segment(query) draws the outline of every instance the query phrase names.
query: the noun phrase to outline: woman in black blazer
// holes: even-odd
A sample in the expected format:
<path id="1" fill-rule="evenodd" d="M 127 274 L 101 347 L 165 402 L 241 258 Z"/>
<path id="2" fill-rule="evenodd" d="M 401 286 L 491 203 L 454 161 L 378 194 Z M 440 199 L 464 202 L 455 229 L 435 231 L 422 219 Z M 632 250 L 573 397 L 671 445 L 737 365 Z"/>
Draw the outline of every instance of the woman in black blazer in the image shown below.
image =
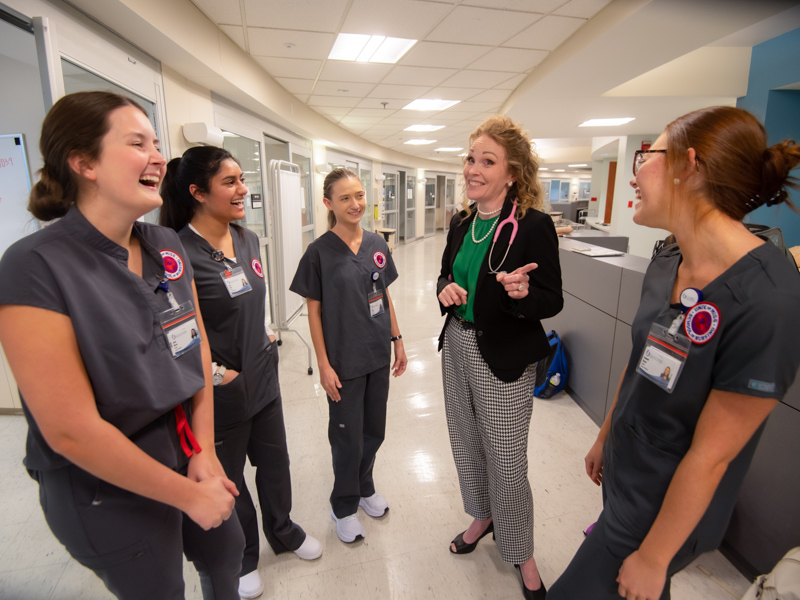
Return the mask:
<path id="1" fill-rule="evenodd" d="M 538 164 L 526 135 L 512 120 L 500 114 L 487 119 L 470 137 L 470 148 L 464 163 L 465 192 L 471 205 L 452 219 L 437 288 L 440 309 L 448 315 L 438 343 L 442 358 L 446 412 L 452 449 L 458 472 L 465 511 L 474 518 L 468 529 L 454 539 L 449 550 L 457 555 L 471 552 L 482 537 L 492 531 L 504 562 L 514 563 L 520 571 L 525 598 L 544 598 L 546 592 L 533 557 L 533 503 L 527 476 L 527 439 L 531 416 L 536 362 L 548 354 L 549 344 L 539 319 L 555 316 L 563 306 L 557 236 L 551 219 L 542 212 L 542 195 L 537 176 Z"/>

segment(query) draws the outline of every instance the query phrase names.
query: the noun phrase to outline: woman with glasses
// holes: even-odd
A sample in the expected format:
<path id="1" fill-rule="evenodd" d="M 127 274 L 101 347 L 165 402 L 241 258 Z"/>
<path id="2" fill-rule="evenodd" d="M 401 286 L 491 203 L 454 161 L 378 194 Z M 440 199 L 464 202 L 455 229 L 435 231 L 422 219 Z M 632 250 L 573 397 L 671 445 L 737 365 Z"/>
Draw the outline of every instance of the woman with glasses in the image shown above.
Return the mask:
<path id="1" fill-rule="evenodd" d="M 540 320 L 556 315 L 563 306 L 557 236 L 552 219 L 542 212 L 542 195 L 538 179 L 538 162 L 525 132 L 507 116 L 496 115 L 484 121 L 470 137 L 470 147 L 464 162 L 465 195 L 471 204 L 452 219 L 436 290 L 442 313 L 448 315 L 440 337 L 445 404 L 451 445 L 458 473 L 464 509 L 473 519 L 470 525 L 451 542 L 450 551 L 456 555 L 472 552 L 481 538 L 492 532 L 503 562 L 514 564 L 520 571 L 524 598 L 542 600 L 546 593 L 534 556 L 532 493 L 528 479 L 527 443 L 532 413 L 537 361 L 549 353 L 549 344 Z"/>
<path id="2" fill-rule="evenodd" d="M 644 278 L 640 306 L 632 327 L 633 348 L 613 406 L 585 460 L 587 476 L 603 487 L 604 511 L 568 567 L 550 591 L 550 600 L 633 598 L 651 600 L 670 598 L 670 577 L 701 554 L 719 546 L 767 416 L 793 382 L 800 362 L 800 278 L 795 267 L 777 247 L 751 234 L 741 221 L 745 215 L 759 206 L 788 202 L 786 187 L 799 187 L 788 174 L 800 161 L 800 149 L 788 140 L 767 148 L 765 128 L 747 111 L 731 107 L 711 107 L 687 114 L 670 123 L 649 150 L 637 153 L 631 185 L 636 190 L 635 223 L 673 232 L 677 243 L 661 250 L 652 261 Z"/>
<path id="3" fill-rule="evenodd" d="M 244 203 L 248 191 L 240 165 L 227 150 L 211 146 L 189 148 L 182 157 L 170 160 L 161 190 L 164 203 L 160 215 L 160 223 L 177 231 L 193 267 L 200 306 L 206 321 L 213 366 L 216 452 L 226 472 L 237 487 L 236 512 L 245 534 L 246 541 L 239 583 L 239 596 L 253 599 L 263 593 L 264 585 L 258 571 L 259 537 L 257 512 L 244 478 L 244 467 L 247 458 L 256 469 L 255 482 L 261 511 L 263 532 L 274 553 L 293 552 L 302 559 L 313 560 L 322 555 L 322 544 L 291 520 L 292 495 L 289 459 L 278 376 L 277 344 L 265 325 L 265 304 L 266 288 L 257 235 L 235 223 L 246 217 Z"/>

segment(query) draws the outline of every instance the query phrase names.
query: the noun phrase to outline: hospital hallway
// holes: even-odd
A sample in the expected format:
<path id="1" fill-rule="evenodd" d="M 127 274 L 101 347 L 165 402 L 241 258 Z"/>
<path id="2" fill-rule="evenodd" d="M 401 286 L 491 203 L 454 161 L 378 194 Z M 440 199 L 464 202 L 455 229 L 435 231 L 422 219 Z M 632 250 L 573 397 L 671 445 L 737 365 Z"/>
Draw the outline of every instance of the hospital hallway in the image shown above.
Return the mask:
<path id="1" fill-rule="evenodd" d="M 263 600 L 338 599 L 521 599 L 517 570 L 502 561 L 490 537 L 483 539 L 472 554 L 457 556 L 448 551 L 449 542 L 471 522 L 464 513 L 446 427 L 437 339 L 443 322 L 434 293 L 445 239 L 443 232 L 396 248 L 393 255 L 400 277 L 390 288 L 409 361 L 405 375 L 391 381 L 385 442 L 378 454 L 374 471 L 377 490 L 387 498 L 391 508 L 382 519 L 373 519 L 358 511 L 367 538 L 347 545 L 338 540 L 328 501 L 333 479 L 327 431 L 328 410 L 315 365 L 314 376 L 307 375 L 307 350 L 295 333 L 283 332 L 280 353 L 280 373 L 293 483 L 293 520 L 322 542 L 325 552 L 319 560 L 305 562 L 290 552 L 275 556 L 262 536 L 259 570 L 266 586 Z M 549 587 L 568 564 L 583 537 L 583 532 L 601 512 L 601 491 L 585 476 L 583 460 L 599 429 L 564 391 L 551 401 L 535 399 L 529 444 L 529 474 L 535 506 L 535 555 L 545 584 Z M 26 426 L 23 416 L 0 415 L 0 597 L 5 600 L 98 600 L 112 597 L 97 577 L 70 558 L 48 529 L 39 506 L 37 486 L 23 468 Z M 729 600 L 740 597 L 750 584 L 719 552 L 704 555 L 672 580 L 672 600 Z M 202 599 L 197 573 L 185 562 L 186 599 Z M 293 324 L 310 344 L 307 318 L 301 315 Z M 254 494 L 253 470 L 248 464 L 247 479 Z"/>

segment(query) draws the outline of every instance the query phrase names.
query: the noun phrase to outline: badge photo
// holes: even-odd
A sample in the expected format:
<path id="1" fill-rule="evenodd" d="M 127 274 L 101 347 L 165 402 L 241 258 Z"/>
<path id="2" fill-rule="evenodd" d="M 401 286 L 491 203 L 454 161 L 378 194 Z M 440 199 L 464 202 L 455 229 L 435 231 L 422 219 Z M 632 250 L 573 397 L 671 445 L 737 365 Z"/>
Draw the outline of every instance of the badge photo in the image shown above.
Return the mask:
<path id="1" fill-rule="evenodd" d="M 714 304 L 707 302 L 703 302 L 695 305 L 687 312 L 684 322 L 684 327 L 687 337 L 697 344 L 705 344 L 714 336 L 718 329 L 720 324 L 720 313 L 718 308 Z"/>
<path id="2" fill-rule="evenodd" d="M 373 260 L 376 266 L 380 268 L 384 268 L 386 264 L 386 257 L 384 253 L 380 251 L 376 251 L 373 255 Z"/>
<path id="3" fill-rule="evenodd" d="M 259 277 L 263 279 L 264 277 L 262 265 L 258 259 L 253 259 L 251 262 L 251 266 L 253 270 L 256 274 Z"/>
<path id="4" fill-rule="evenodd" d="M 179 279 L 182 275 L 184 271 L 184 266 L 183 261 L 179 255 L 173 251 L 169 250 L 161 250 L 160 253 L 161 254 L 167 279 L 173 281 Z"/>

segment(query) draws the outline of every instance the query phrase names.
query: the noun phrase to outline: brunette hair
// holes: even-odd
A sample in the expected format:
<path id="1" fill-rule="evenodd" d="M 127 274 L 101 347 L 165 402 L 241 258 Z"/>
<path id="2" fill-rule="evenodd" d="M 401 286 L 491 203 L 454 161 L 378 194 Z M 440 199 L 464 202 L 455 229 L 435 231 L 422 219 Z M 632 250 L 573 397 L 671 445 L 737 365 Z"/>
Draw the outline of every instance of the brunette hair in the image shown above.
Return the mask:
<path id="1" fill-rule="evenodd" d="M 345 178 L 353 178 L 360 181 L 358 175 L 346 168 L 341 167 L 332 170 L 325 177 L 323 185 L 323 197 L 332 201 L 333 191 L 333 187 L 336 182 Z M 336 224 L 336 218 L 333 211 L 329 209 L 327 217 L 328 229 L 332 229 Z"/>
<path id="2" fill-rule="evenodd" d="M 220 170 L 223 162 L 230 159 L 238 163 L 228 150 L 213 146 L 197 146 L 189 149 L 180 157 L 170 160 L 161 187 L 161 194 L 163 201 L 159 216 L 159 224 L 179 231 L 190 222 L 196 211 L 198 203 L 190 191 L 190 186 L 195 185 L 201 192 L 209 193 L 211 181 Z M 233 229 L 243 236 L 242 226 L 232 223 Z"/>
<path id="3" fill-rule="evenodd" d="M 504 148 L 506 155 L 506 162 L 509 173 L 517 179 L 509 189 L 508 195 L 518 199 L 517 219 L 523 218 L 528 209 L 543 210 L 543 199 L 541 187 L 538 177 L 539 164 L 538 157 L 533 150 L 530 140 L 526 132 L 510 118 L 502 114 L 497 114 L 488 118 L 470 135 L 469 140 L 470 147 L 480 136 L 488 136 Z M 467 213 L 463 216 L 464 220 L 471 215 L 472 205 L 467 205 L 462 213 Z"/>
<path id="4" fill-rule="evenodd" d="M 735 220 L 741 221 L 746 214 L 764 204 L 770 206 L 784 202 L 797 211 L 789 199 L 786 187 L 800 189 L 797 179 L 788 174 L 800 161 L 800 148 L 791 140 L 785 140 L 768 148 L 766 130 L 754 116 L 743 109 L 725 106 L 715 106 L 694 111 L 671 122 L 665 129 L 667 144 L 667 167 L 671 178 L 679 178 L 686 167 L 685 159 L 688 148 L 694 148 L 696 155 L 696 169 L 703 175 L 702 192 L 714 207 Z"/>
<path id="5" fill-rule="evenodd" d="M 77 200 L 78 187 L 77 176 L 69 165 L 69 158 L 74 153 L 82 154 L 90 160 L 97 160 L 101 154 L 102 140 L 110 129 L 109 116 L 114 110 L 130 105 L 146 113 L 138 103 L 126 97 L 104 91 L 92 91 L 75 93 L 64 96 L 53 105 L 43 121 L 39 145 L 44 164 L 39 173 L 41 178 L 33 187 L 29 198 L 28 209 L 38 220 L 47 221 L 64 216 Z"/>

